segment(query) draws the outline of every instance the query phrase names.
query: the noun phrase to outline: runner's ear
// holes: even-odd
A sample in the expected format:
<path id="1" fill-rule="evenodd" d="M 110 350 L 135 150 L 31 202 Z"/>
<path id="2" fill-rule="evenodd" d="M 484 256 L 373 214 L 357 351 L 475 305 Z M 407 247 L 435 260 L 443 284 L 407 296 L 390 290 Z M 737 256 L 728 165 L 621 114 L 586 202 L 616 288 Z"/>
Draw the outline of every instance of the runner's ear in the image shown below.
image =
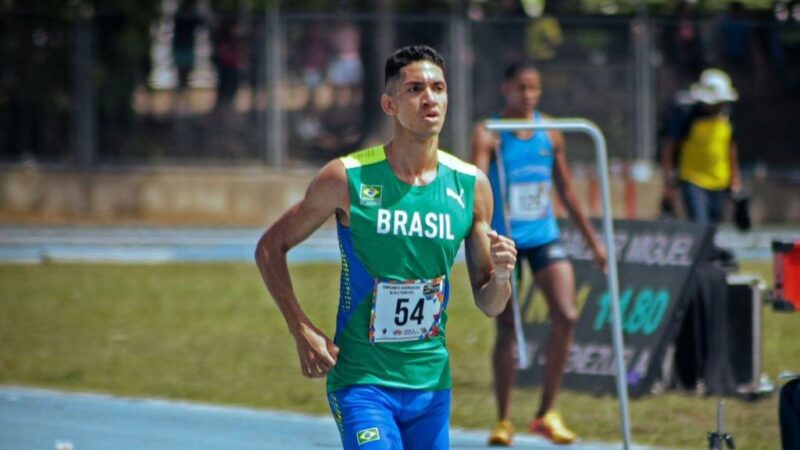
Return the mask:
<path id="1" fill-rule="evenodd" d="M 386 94 L 381 95 L 381 106 L 385 114 L 393 117 L 396 113 L 396 108 L 393 98 Z"/>

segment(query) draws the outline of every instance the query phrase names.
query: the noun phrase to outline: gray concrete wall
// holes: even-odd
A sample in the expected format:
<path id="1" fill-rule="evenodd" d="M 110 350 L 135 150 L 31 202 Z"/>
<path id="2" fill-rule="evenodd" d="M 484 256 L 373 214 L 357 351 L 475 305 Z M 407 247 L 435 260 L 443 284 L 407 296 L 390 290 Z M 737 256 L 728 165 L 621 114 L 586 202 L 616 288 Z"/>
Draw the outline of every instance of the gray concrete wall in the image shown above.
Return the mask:
<path id="1" fill-rule="evenodd" d="M 88 171 L 63 168 L 6 166 L 0 168 L 0 223 L 133 223 L 199 225 L 230 225 L 259 226 L 271 223 L 287 208 L 301 199 L 315 171 L 310 169 L 273 169 L 262 167 L 215 168 L 201 167 L 167 167 L 99 168 Z M 800 185 L 781 184 L 762 180 L 754 184 L 753 214 L 755 223 L 800 223 Z M 644 183 L 633 183 L 615 175 L 612 179 L 612 200 L 615 217 L 652 219 L 658 216 L 662 181 L 656 178 Z M 575 189 L 589 211 L 596 215 L 601 210 L 596 182 L 585 176 L 575 176 Z"/>
<path id="2" fill-rule="evenodd" d="M 279 213 L 301 199 L 314 172 L 307 170 L 272 170 L 261 167 L 251 168 L 194 168 L 161 166 L 123 169 L 99 169 L 84 171 L 56 168 L 29 168 L 12 167 L 0 168 L 0 218 L 5 222 L 152 223 L 177 224 L 261 225 L 273 222 Z"/>

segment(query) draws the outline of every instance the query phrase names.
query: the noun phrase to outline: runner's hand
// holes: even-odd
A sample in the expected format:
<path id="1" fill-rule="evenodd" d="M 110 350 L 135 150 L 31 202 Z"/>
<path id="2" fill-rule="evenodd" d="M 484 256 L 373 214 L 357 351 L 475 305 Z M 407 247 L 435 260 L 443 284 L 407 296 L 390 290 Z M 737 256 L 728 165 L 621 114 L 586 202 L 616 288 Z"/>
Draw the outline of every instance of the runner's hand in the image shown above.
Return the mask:
<path id="1" fill-rule="evenodd" d="M 607 265 L 607 251 L 603 244 L 598 242 L 594 245 L 592 249 L 593 255 L 593 259 L 596 266 L 603 271 L 607 273 L 608 268 Z"/>
<path id="2" fill-rule="evenodd" d="M 301 326 L 299 331 L 295 336 L 296 346 L 300 362 L 300 367 L 303 375 L 309 378 L 319 378 L 325 376 L 336 363 L 340 349 L 326 336 L 318 329 L 309 323 Z"/>
<path id="3" fill-rule="evenodd" d="M 495 231 L 491 230 L 487 234 L 490 240 L 490 252 L 494 271 L 494 275 L 497 279 L 504 280 L 509 280 L 515 267 L 517 253 L 514 242 L 507 237 L 500 235 Z"/>

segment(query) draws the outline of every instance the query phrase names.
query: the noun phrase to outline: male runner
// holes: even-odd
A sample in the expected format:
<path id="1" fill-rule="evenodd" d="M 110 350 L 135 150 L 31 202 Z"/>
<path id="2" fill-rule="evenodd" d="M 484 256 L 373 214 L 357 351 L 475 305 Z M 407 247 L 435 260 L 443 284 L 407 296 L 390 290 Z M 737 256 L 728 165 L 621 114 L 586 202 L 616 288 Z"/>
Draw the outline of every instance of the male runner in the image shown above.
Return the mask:
<path id="1" fill-rule="evenodd" d="M 564 152 L 564 138 L 562 132 L 552 131 L 490 133 L 481 123 L 475 126 L 473 139 L 474 163 L 490 176 L 496 206 L 492 223 L 494 228 L 513 238 L 521 256 L 528 260 L 536 281 L 548 304 L 551 324 L 549 337 L 545 349 L 546 360 L 540 406 L 530 426 L 530 431 L 543 435 L 557 443 L 573 443 L 577 436 L 565 426 L 559 414 L 552 410 L 570 349 L 578 314 L 574 302 L 575 284 L 572 266 L 559 242 L 559 231 L 550 200 L 551 184 L 555 186 L 561 200 L 591 248 L 597 265 L 605 268 L 606 253 L 581 209 L 572 187 Z M 513 440 L 513 428 L 510 418 L 510 396 L 516 373 L 517 355 L 513 310 L 510 302 L 497 321 L 497 334 L 493 354 L 494 383 L 500 421 L 490 434 L 489 445 L 510 446 Z M 506 69 L 502 90 L 506 104 L 502 118 L 542 121 L 542 114 L 535 110 L 541 94 L 541 77 L 532 62 L 522 61 L 513 64 Z M 503 205 L 508 207 L 511 230 L 506 230 Z M 497 157 L 503 162 L 498 167 Z"/>
<path id="2" fill-rule="evenodd" d="M 327 163 L 311 183 L 304 199 L 287 211 L 259 240 L 255 258 L 267 287 L 279 307 L 296 342 L 302 373 L 309 378 L 327 376 L 328 399 L 345 449 L 448 450 L 451 381 L 446 344 L 451 267 L 462 240 L 466 243 L 466 262 L 476 305 L 488 316 L 497 316 L 503 309 L 511 292 L 510 279 L 516 259 L 513 241 L 490 230 L 493 201 L 489 181 L 477 168 L 438 149 L 438 137 L 444 122 L 448 101 L 443 58 L 429 46 L 412 46 L 399 49 L 385 61 L 385 91 L 381 98 L 382 109 L 393 121 L 393 135 L 387 144 L 360 151 Z M 323 224 L 330 216 L 335 214 L 342 258 L 341 291 L 334 341 L 309 321 L 294 295 L 285 254 Z"/>

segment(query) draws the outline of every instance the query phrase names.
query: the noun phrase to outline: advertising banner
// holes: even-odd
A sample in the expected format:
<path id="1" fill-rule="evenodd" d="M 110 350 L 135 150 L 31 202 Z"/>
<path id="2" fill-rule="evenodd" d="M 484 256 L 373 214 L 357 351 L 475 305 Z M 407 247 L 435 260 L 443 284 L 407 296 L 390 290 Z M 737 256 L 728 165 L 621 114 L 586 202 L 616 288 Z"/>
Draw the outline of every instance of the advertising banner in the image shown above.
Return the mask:
<path id="1" fill-rule="evenodd" d="M 688 303 L 687 285 L 694 268 L 713 240 L 713 228 L 684 222 L 658 222 L 618 220 L 614 224 L 616 253 L 618 265 L 626 378 L 631 397 L 647 394 L 659 376 L 664 352 L 669 341 L 675 339 Z M 577 391 L 612 394 L 616 392 L 615 378 L 616 374 L 611 332 L 612 326 L 611 298 L 608 292 L 606 274 L 594 266 L 591 253 L 579 231 L 567 221 L 560 221 L 563 243 L 573 262 L 576 281 L 576 299 L 580 315 L 562 386 Z M 530 280 L 523 280 L 520 294 L 521 310 L 531 366 L 519 372 L 517 379 L 520 385 L 540 384 L 545 359 L 544 348 L 550 327 L 547 304 L 540 290 L 527 288 Z M 595 222 L 595 229 L 600 230 L 600 224 Z"/>

